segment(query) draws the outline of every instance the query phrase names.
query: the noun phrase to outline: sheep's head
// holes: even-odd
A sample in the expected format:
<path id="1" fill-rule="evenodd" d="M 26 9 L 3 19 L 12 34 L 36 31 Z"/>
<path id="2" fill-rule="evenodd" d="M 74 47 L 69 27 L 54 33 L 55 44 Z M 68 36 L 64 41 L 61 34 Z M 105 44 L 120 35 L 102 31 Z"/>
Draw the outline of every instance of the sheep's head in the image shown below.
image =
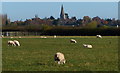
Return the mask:
<path id="1" fill-rule="evenodd" d="M 88 45 L 84 44 L 82 45 L 85 47 Z"/>
<path id="2" fill-rule="evenodd" d="M 60 61 L 60 60 L 57 54 L 55 54 L 54 59 L 56 61 Z"/>

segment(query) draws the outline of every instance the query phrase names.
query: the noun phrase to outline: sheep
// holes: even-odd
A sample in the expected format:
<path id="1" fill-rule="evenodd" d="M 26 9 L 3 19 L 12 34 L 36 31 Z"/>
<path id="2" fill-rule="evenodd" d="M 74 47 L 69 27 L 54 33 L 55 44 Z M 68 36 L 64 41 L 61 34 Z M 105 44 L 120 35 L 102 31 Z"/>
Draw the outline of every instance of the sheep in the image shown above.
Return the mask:
<path id="1" fill-rule="evenodd" d="M 97 38 L 102 38 L 102 36 L 100 35 L 96 35 Z"/>
<path id="2" fill-rule="evenodd" d="M 66 61 L 63 53 L 57 52 L 54 57 L 55 62 L 57 62 L 59 64 L 65 64 Z"/>
<path id="3" fill-rule="evenodd" d="M 21 36 L 17 37 L 20 38 L 21 38 Z"/>
<path id="4" fill-rule="evenodd" d="M 73 43 L 77 43 L 77 41 L 73 39 L 70 39 L 70 42 Z"/>
<path id="5" fill-rule="evenodd" d="M 20 45 L 19 41 L 15 40 L 14 39 L 14 44 L 15 42 L 16 46 L 20 46 Z"/>
<path id="6" fill-rule="evenodd" d="M 12 39 L 14 37 L 9 37 Z"/>
<path id="7" fill-rule="evenodd" d="M 44 36 L 43 38 L 48 38 Z"/>
<path id="8" fill-rule="evenodd" d="M 8 46 L 12 45 L 10 46 L 16 46 L 15 42 L 11 40 L 8 41 Z"/>
<path id="9" fill-rule="evenodd" d="M 92 48 L 92 45 L 87 44 L 83 44 L 84 47 L 87 48 Z"/>
<path id="10" fill-rule="evenodd" d="M 58 36 L 54 35 L 53 38 L 56 38 Z"/>
<path id="11" fill-rule="evenodd" d="M 42 38 L 46 38 L 48 37 L 42 36 L 40 37 Z"/>

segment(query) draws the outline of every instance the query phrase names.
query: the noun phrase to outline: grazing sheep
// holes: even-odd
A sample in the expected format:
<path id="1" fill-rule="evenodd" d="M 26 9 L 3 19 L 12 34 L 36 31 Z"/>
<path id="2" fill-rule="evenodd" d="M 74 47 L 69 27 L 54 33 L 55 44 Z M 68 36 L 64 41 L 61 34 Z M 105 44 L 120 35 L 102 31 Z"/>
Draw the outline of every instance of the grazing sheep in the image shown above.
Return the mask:
<path id="1" fill-rule="evenodd" d="M 84 47 L 87 48 L 92 48 L 92 45 L 87 44 L 83 44 Z"/>
<path id="2" fill-rule="evenodd" d="M 48 37 L 42 36 L 40 37 L 42 38 L 46 38 Z"/>
<path id="3" fill-rule="evenodd" d="M 77 41 L 73 39 L 71 39 L 70 42 L 73 43 L 77 43 Z"/>
<path id="4" fill-rule="evenodd" d="M 48 38 L 44 36 L 43 38 Z"/>
<path id="5" fill-rule="evenodd" d="M 21 36 L 17 37 L 20 38 L 21 38 Z"/>
<path id="6" fill-rule="evenodd" d="M 102 38 L 102 36 L 100 35 L 96 35 L 97 38 Z"/>
<path id="7" fill-rule="evenodd" d="M 16 46 L 15 42 L 10 40 L 8 42 L 8 46 L 12 45 L 10 46 Z"/>
<path id="8" fill-rule="evenodd" d="M 57 52 L 54 57 L 55 62 L 57 62 L 59 64 L 65 64 L 66 61 L 64 57 L 64 54 L 63 54 L 59 52 Z"/>
<path id="9" fill-rule="evenodd" d="M 53 38 L 56 38 L 58 36 L 54 35 Z"/>
<path id="10" fill-rule="evenodd" d="M 12 39 L 14 37 L 9 37 Z"/>
<path id="11" fill-rule="evenodd" d="M 20 46 L 20 45 L 19 41 L 15 40 L 14 39 L 14 44 L 15 42 L 16 46 Z"/>

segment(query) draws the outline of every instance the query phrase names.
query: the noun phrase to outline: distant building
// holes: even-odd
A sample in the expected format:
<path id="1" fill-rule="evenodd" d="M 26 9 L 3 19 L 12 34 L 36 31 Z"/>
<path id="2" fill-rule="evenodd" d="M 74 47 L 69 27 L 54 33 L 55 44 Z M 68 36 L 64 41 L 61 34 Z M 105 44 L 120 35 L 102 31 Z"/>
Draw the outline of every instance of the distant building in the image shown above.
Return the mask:
<path id="1" fill-rule="evenodd" d="M 37 14 L 35 14 L 35 18 L 39 18 Z"/>
<path id="2" fill-rule="evenodd" d="M 69 17 L 67 13 L 65 13 L 65 18 L 68 19 L 69 19 Z"/>
<path id="3" fill-rule="evenodd" d="M 7 14 L 4 14 L 0 15 L 1 18 L 2 16 L 2 25 L 6 25 L 10 23 L 10 19 L 8 19 Z"/>
<path id="4" fill-rule="evenodd" d="M 62 20 L 66 19 L 66 17 L 64 11 L 63 4 L 61 7 L 60 19 L 64 19 Z"/>

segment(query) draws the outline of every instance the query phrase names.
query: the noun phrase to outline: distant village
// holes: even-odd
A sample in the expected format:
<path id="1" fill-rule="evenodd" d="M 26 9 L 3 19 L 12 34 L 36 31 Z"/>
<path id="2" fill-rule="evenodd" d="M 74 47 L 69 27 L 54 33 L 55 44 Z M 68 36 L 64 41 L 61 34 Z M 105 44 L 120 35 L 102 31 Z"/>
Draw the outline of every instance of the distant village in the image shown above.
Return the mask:
<path id="1" fill-rule="evenodd" d="M 70 18 L 69 17 L 68 13 L 66 13 L 65 14 L 64 9 L 63 4 L 61 7 L 60 18 L 55 19 L 53 16 L 50 16 L 48 19 L 47 17 L 42 19 L 38 17 L 37 13 L 34 18 L 28 19 L 27 19 L 24 21 L 21 20 L 17 21 L 19 20 L 12 22 L 11 23 L 10 19 L 8 19 L 7 14 L 3 14 L 2 17 L 2 25 L 5 26 L 22 26 L 31 25 L 35 26 L 38 25 L 42 25 L 57 26 L 71 26 L 75 27 L 73 26 L 82 27 L 86 27 L 84 26 L 88 27 L 86 26 L 93 27 L 113 27 L 111 26 L 115 27 L 113 26 L 117 27 L 120 26 L 120 20 L 116 20 L 115 18 L 111 19 L 112 18 L 108 19 L 110 18 L 106 19 L 102 19 L 99 17 L 98 16 L 91 18 L 88 16 L 84 16 L 83 19 L 77 19 L 75 16 Z"/>

